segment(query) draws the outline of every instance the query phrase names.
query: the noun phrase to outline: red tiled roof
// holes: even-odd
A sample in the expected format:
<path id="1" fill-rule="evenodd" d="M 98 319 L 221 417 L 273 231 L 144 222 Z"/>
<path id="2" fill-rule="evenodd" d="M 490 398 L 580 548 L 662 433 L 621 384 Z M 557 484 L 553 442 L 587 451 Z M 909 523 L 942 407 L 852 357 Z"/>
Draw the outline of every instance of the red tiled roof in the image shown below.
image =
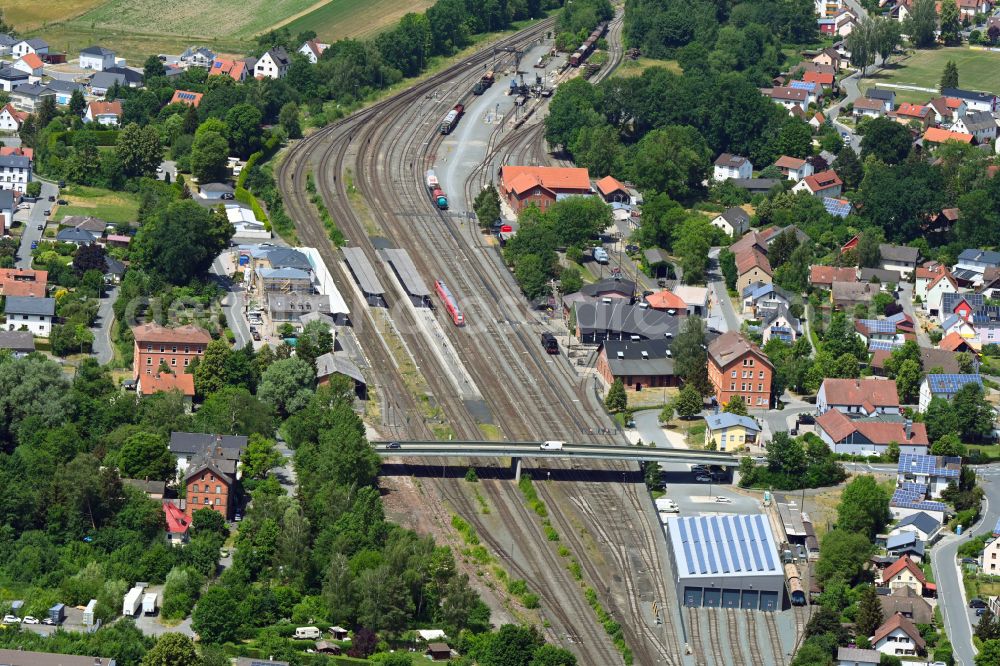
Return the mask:
<path id="1" fill-rule="evenodd" d="M 838 267 L 818 265 L 810 266 L 809 283 L 815 285 L 822 285 L 831 284 L 834 282 L 857 282 L 857 273 L 855 268 L 851 267 Z"/>
<path id="2" fill-rule="evenodd" d="M 833 74 L 810 71 L 804 73 L 802 80 L 812 83 L 818 83 L 827 86 L 832 85 L 834 81 L 834 76 Z"/>
<path id="3" fill-rule="evenodd" d="M 931 110 L 925 106 L 905 102 L 900 104 L 894 112 L 896 116 L 904 116 L 914 118 L 924 119 Z"/>
<path id="4" fill-rule="evenodd" d="M 172 534 L 186 534 L 190 527 L 190 521 L 181 509 L 171 502 L 163 502 L 162 506 L 165 516 L 167 527 L 167 531 Z"/>
<path id="5" fill-rule="evenodd" d="M 841 412 L 835 409 L 831 409 L 817 418 L 817 425 L 825 431 L 834 442 L 840 442 L 856 431 L 874 444 L 881 445 L 887 445 L 891 442 L 909 446 L 930 446 L 925 424 L 921 423 L 912 423 L 909 438 L 903 423 L 897 422 L 885 422 L 861 420 L 853 420 Z"/>
<path id="6" fill-rule="evenodd" d="M 37 54 L 33 53 L 28 53 L 21 57 L 21 60 L 31 67 L 32 69 L 43 68 L 43 62 Z"/>
<path id="7" fill-rule="evenodd" d="M 11 156 L 9 155 L 24 156 L 30 160 L 33 160 L 33 149 L 21 146 L 0 146 L 0 156 Z M 22 113 L 21 115 L 26 118 L 28 114 Z M 23 122 L 23 119 L 19 119 L 19 122 Z"/>
<path id="8" fill-rule="evenodd" d="M 645 297 L 646 302 L 653 308 L 659 310 L 664 310 L 673 309 L 681 311 L 686 311 L 687 306 L 684 300 L 675 294 L 668 290 L 661 290 Z"/>
<path id="9" fill-rule="evenodd" d="M 854 102 L 854 108 L 857 109 L 877 111 L 884 110 L 884 104 L 882 101 L 868 98 L 860 98 Z"/>
<path id="10" fill-rule="evenodd" d="M 968 343 L 957 331 L 953 331 L 940 340 L 938 347 L 941 349 L 949 351 L 956 351 L 964 347 L 969 347 Z"/>
<path id="11" fill-rule="evenodd" d="M 835 170 L 830 169 L 803 179 L 810 191 L 815 192 L 834 187 L 842 186 L 842 182 Z"/>
<path id="12" fill-rule="evenodd" d="M 27 118 L 29 114 L 18 110 L 11 104 L 8 104 L 3 107 L 14 119 L 21 123 Z"/>
<path id="13" fill-rule="evenodd" d="M 755 268 L 758 268 L 771 276 L 773 272 L 766 256 L 755 249 L 751 249 L 736 256 L 736 264 L 738 272 L 741 275 Z"/>
<path id="14" fill-rule="evenodd" d="M 176 90 L 169 103 L 182 103 L 192 105 L 197 108 L 204 94 L 195 92 L 179 90 Z"/>
<path id="15" fill-rule="evenodd" d="M 47 284 L 47 271 L 41 270 L 7 268 L 0 270 L 0 294 L 7 296 L 45 297 Z"/>
<path id="16" fill-rule="evenodd" d="M 621 182 L 609 175 L 597 181 L 595 184 L 596 189 L 603 195 L 607 195 L 619 190 L 626 191 L 626 187 Z"/>
<path id="17" fill-rule="evenodd" d="M 500 178 L 505 190 L 520 194 L 536 186 L 540 185 L 552 191 L 566 190 L 579 191 L 590 191 L 590 183 L 588 170 L 583 168 L 540 167 L 506 165 L 501 168 Z"/>
<path id="18" fill-rule="evenodd" d="M 123 114 L 122 103 L 117 100 L 112 101 L 91 101 L 88 106 L 91 118 L 95 118 L 100 115 L 114 115 L 120 118 Z"/>
<path id="19" fill-rule="evenodd" d="M 806 164 L 806 160 L 783 155 L 775 162 L 775 167 L 794 170 L 800 169 Z"/>
<path id="20" fill-rule="evenodd" d="M 935 127 L 930 127 L 924 132 L 923 139 L 925 142 L 940 143 L 947 141 L 957 141 L 963 143 L 971 143 L 974 137 L 970 134 L 960 132 L 956 132 Z"/>
<path id="21" fill-rule="evenodd" d="M 877 644 L 881 640 L 897 629 L 904 631 L 913 641 L 919 649 L 923 649 L 926 644 L 913 622 L 901 614 L 895 614 L 880 626 L 875 632 L 873 644 Z M 889 567 L 890 569 L 901 560 L 905 560 L 909 562 L 908 556 L 905 556 Z M 921 571 L 920 576 L 923 576 Z"/>
<path id="22" fill-rule="evenodd" d="M 825 392 L 827 404 L 834 405 L 870 406 L 872 411 L 877 407 L 900 407 L 895 380 L 873 378 L 855 379 L 825 378 L 822 388 Z"/>
<path id="23" fill-rule="evenodd" d="M 194 376 L 190 374 L 175 375 L 168 373 L 153 375 L 141 376 L 139 380 L 142 395 L 151 395 L 156 393 L 174 390 L 179 390 L 185 397 L 193 397 L 195 394 L 194 383 Z"/>
<path id="24" fill-rule="evenodd" d="M 208 344 L 212 338 L 206 330 L 193 325 L 187 325 L 174 328 L 169 328 L 153 323 L 136 326 L 132 330 L 134 338 L 137 342 L 192 343 Z"/>

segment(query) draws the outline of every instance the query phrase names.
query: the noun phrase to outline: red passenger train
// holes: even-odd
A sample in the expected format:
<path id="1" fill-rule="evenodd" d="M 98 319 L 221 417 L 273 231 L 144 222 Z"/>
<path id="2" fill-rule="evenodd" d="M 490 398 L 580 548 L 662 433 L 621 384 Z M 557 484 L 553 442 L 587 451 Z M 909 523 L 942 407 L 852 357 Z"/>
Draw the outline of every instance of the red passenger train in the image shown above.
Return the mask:
<path id="1" fill-rule="evenodd" d="M 464 316 L 462 312 L 459 308 L 456 300 L 448 288 L 442 280 L 435 281 L 435 290 L 443 302 L 455 325 L 458 326 L 463 326 L 465 322 Z"/>

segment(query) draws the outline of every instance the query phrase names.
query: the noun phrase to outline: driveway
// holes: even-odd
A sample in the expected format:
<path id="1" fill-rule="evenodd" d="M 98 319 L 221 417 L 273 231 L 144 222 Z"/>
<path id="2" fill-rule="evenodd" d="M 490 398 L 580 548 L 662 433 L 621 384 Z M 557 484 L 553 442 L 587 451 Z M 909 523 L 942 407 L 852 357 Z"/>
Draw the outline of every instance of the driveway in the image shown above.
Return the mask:
<path id="1" fill-rule="evenodd" d="M 975 655 L 972 638 L 972 625 L 974 615 L 968 607 L 957 559 L 957 548 L 971 537 L 990 532 L 1000 517 L 1000 465 L 991 465 L 976 469 L 982 487 L 985 493 L 983 516 L 978 524 L 961 536 L 952 534 L 945 537 L 931 550 L 931 558 L 935 579 L 939 590 L 938 603 L 941 609 L 946 630 L 953 647 L 956 666 L 973 666 Z"/>
<path id="2" fill-rule="evenodd" d="M 58 187 L 53 183 L 39 180 L 42 184 L 41 194 L 38 201 L 32 205 L 30 212 L 18 211 L 13 218 L 24 223 L 23 230 L 16 267 L 22 269 L 30 269 L 32 260 L 31 249 L 31 243 L 40 240 L 43 235 L 43 230 L 38 229 L 38 225 L 45 225 L 47 221 L 45 213 L 54 204 L 48 201 L 49 196 L 58 196 Z"/>
<path id="3" fill-rule="evenodd" d="M 276 443 L 276 450 L 283 456 L 284 460 L 280 466 L 276 467 L 269 471 L 279 482 L 283 489 L 287 492 L 289 496 L 295 496 L 297 480 L 293 462 L 293 453 L 288 447 L 286 442 L 281 439 L 279 434 L 279 438 Z"/>
<path id="4" fill-rule="evenodd" d="M 113 357 L 113 348 L 111 340 L 111 326 L 114 320 L 113 305 L 117 298 L 118 286 L 106 292 L 104 297 L 100 301 L 97 319 L 93 327 L 94 333 L 93 353 L 101 365 L 109 363 Z"/>
<path id="5" fill-rule="evenodd" d="M 227 292 L 221 301 L 227 325 L 234 335 L 234 344 L 236 348 L 243 348 L 251 339 L 248 323 L 244 315 L 246 307 L 244 287 L 240 284 L 235 284 L 226 272 L 221 258 L 217 257 L 210 270 L 216 277 L 216 281 Z"/>
<path id="6" fill-rule="evenodd" d="M 160 167 L 162 171 L 157 173 L 157 178 L 162 181 L 166 175 L 169 175 L 171 179 L 171 183 L 176 182 L 177 174 L 176 163 L 170 160 L 166 160 L 161 163 Z"/>
<path id="7" fill-rule="evenodd" d="M 910 316 L 914 321 L 917 340 L 919 346 L 929 348 L 934 346 L 931 342 L 927 333 L 920 325 L 916 313 L 915 306 L 912 301 L 913 285 L 903 282 L 898 285 L 899 293 L 898 299 L 903 308 L 904 313 Z"/>

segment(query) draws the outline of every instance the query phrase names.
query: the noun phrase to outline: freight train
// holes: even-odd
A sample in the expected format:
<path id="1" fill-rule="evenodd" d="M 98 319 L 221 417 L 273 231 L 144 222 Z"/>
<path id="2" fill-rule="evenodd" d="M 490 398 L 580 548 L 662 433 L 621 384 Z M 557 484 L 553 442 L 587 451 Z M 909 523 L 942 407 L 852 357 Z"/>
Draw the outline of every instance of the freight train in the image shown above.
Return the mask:
<path id="1" fill-rule="evenodd" d="M 438 179 L 433 170 L 428 170 L 426 173 L 425 183 L 429 194 L 433 202 L 439 209 L 444 210 L 448 208 L 448 199 L 441 187 Z"/>
<path id="2" fill-rule="evenodd" d="M 451 317 L 455 326 L 463 326 L 465 322 L 464 315 L 458 306 L 455 298 L 443 281 L 438 280 L 434 283 L 436 292 L 444 304 L 445 308 Z"/>
<path id="3" fill-rule="evenodd" d="M 483 94 L 494 82 L 494 74 L 492 70 L 488 70 L 474 86 L 472 90 L 472 93 L 477 96 Z"/>
<path id="4" fill-rule="evenodd" d="M 450 134 L 452 130 L 456 127 L 460 119 L 464 113 L 464 105 L 458 103 L 453 109 L 448 112 L 440 125 L 440 133 L 445 135 Z"/>
<path id="5" fill-rule="evenodd" d="M 784 566 L 786 580 L 790 601 L 793 606 L 802 606 L 806 604 L 806 599 L 798 569 L 795 564 L 789 563 Z"/>
<path id="6" fill-rule="evenodd" d="M 605 35 L 608 24 L 606 21 L 598 24 L 596 28 L 577 50 L 569 57 L 569 64 L 574 67 L 580 66 L 595 49 L 597 41 Z"/>

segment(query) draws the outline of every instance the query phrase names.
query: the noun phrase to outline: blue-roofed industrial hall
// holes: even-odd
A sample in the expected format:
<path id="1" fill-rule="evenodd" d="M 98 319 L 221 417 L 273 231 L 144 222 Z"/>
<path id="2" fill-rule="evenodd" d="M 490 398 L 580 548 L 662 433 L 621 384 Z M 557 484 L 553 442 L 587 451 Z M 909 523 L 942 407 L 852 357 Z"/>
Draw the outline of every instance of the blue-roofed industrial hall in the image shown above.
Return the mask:
<path id="1" fill-rule="evenodd" d="M 776 542 L 767 518 L 762 515 L 730 515 L 688 516 L 669 519 L 666 524 L 678 598 L 688 607 L 717 607 L 772 611 L 782 610 L 785 596 L 785 580 Z"/>

